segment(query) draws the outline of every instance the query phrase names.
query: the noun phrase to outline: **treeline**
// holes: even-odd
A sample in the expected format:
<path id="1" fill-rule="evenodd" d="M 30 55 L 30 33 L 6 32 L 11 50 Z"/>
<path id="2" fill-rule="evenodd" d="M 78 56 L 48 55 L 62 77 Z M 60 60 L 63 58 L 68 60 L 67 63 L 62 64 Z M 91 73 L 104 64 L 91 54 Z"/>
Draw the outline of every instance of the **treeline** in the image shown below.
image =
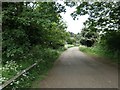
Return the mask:
<path id="1" fill-rule="evenodd" d="M 65 43 L 66 38 L 67 40 L 68 34 L 65 30 L 66 26 L 62 20 L 61 22 L 61 18 L 60 13 L 65 11 L 65 8 L 61 5 L 57 3 L 53 2 L 3 2 L 2 5 L 2 39 L 3 37 L 2 44 L 2 54 L 3 58 L 2 60 L 4 64 L 6 61 L 13 60 L 17 61 L 18 60 L 23 59 L 25 58 L 25 54 L 29 52 L 33 47 L 37 45 L 41 45 L 43 47 L 57 49 L 64 45 Z"/>
<path id="2" fill-rule="evenodd" d="M 80 43 L 88 47 L 94 46 L 95 48 L 99 48 L 103 50 L 102 53 L 112 54 L 111 55 L 111 57 L 113 57 L 115 56 L 117 60 L 120 58 L 120 27 L 119 23 L 120 17 L 119 19 L 120 13 L 120 2 L 82 2 L 76 7 L 76 11 L 71 14 L 74 20 L 75 19 L 80 15 L 84 15 L 88 14 L 89 16 L 88 20 L 84 23 L 84 27 L 81 33 L 81 38 Z M 66 3 L 68 4 L 66 5 L 73 6 L 77 3 L 73 2 L 70 4 L 71 3 Z M 104 50 L 105 52 L 105 53 L 103 52 Z M 108 53 L 109 52 L 111 53 Z"/>
<path id="3" fill-rule="evenodd" d="M 58 57 L 61 53 L 61 52 L 65 50 L 63 47 L 69 37 L 69 33 L 65 31 L 66 25 L 61 19 L 62 18 L 60 15 L 61 12 L 65 12 L 65 7 L 58 3 L 54 2 L 3 2 L 2 5 L 2 68 L 0 67 L 2 71 L 2 75 L 0 75 L 1 81 L 0 79 L 0 84 L 4 83 L 16 75 L 23 70 L 29 67 L 35 63 L 39 63 L 33 68 L 32 68 L 19 77 L 4 88 L 23 88 L 32 87 L 33 81 L 34 81 L 39 78 L 40 81 L 42 76 L 53 66 L 54 62 Z"/>

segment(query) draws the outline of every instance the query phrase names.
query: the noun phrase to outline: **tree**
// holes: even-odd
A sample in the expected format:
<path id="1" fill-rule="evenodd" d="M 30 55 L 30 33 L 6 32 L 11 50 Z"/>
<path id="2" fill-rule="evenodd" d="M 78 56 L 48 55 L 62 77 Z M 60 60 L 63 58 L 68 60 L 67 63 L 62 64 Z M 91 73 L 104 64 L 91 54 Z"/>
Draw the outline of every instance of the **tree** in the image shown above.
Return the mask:
<path id="1" fill-rule="evenodd" d="M 40 45 L 44 47 L 58 48 L 64 45 L 65 41 L 67 37 L 67 33 L 65 31 L 66 26 L 65 26 L 64 22 L 61 21 L 61 18 L 60 13 L 65 11 L 64 7 L 61 5 L 57 3 L 53 2 L 3 2 L 2 5 L 2 27 L 3 31 L 2 34 L 3 38 L 2 42 L 3 62 L 4 62 L 7 60 L 22 60 L 24 59 L 24 55 L 28 53 L 31 49 L 32 48 L 37 45 Z"/>
<path id="2" fill-rule="evenodd" d="M 119 30 L 120 30 L 119 23 L 120 9 L 119 11 L 120 6 L 120 2 L 82 2 L 77 6 L 76 10 L 77 9 L 76 11 L 71 14 L 74 20 L 75 19 L 76 19 L 78 15 L 83 15 L 88 14 L 90 16 L 88 20 L 88 21 L 85 22 L 86 26 L 87 24 L 87 30 L 88 28 L 90 32 L 94 32 L 93 31 L 100 35 L 101 39 L 100 38 L 100 42 L 108 47 L 108 48 L 115 49 L 115 50 L 118 49 L 120 50 L 118 45 L 120 41 L 118 38 L 119 37 L 120 37 L 118 33 L 120 33 Z M 115 43 L 114 44 L 106 43 L 111 41 L 111 43 Z M 112 46 L 114 45 L 117 47 Z M 111 36 L 112 34 L 112 38 Z M 114 42 L 115 41 L 117 42 Z"/>

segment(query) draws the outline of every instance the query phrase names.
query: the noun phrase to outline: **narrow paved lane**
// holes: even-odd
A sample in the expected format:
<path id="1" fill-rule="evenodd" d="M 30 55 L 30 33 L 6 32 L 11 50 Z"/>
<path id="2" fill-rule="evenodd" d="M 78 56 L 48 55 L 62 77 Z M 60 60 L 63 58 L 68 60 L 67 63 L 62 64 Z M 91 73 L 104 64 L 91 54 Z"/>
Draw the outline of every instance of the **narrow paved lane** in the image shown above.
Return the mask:
<path id="1" fill-rule="evenodd" d="M 118 72 L 117 68 L 101 63 L 95 60 L 90 57 L 89 57 L 83 53 L 79 51 L 78 47 L 74 47 L 65 51 L 59 58 L 52 69 L 50 71 L 45 79 L 39 83 L 39 86 L 42 88 L 117 88 L 118 86 Z"/>

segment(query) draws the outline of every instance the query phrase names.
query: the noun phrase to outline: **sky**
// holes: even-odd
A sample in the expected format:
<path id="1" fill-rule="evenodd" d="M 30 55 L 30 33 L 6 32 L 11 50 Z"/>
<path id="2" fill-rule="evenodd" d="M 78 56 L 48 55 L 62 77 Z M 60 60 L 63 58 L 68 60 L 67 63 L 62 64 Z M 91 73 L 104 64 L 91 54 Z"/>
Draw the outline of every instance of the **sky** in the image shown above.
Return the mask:
<path id="1" fill-rule="evenodd" d="M 80 32 L 84 26 L 83 23 L 84 22 L 88 19 L 89 16 L 87 15 L 77 17 L 80 19 L 76 20 L 73 20 L 73 19 L 70 14 L 76 10 L 75 7 L 72 7 L 72 8 L 68 6 L 65 6 L 66 10 L 66 13 L 62 13 L 60 14 L 62 17 L 64 22 L 65 20 L 67 27 L 67 31 L 69 31 L 75 33 L 75 34 L 80 33 Z"/>

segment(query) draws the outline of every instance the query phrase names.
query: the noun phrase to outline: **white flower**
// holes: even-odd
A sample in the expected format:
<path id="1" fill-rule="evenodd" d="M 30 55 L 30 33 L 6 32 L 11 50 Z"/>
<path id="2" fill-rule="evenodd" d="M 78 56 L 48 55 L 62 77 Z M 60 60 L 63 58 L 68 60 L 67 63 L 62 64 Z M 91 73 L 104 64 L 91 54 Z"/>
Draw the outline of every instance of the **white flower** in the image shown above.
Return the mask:
<path id="1" fill-rule="evenodd" d="M 28 75 L 24 74 L 22 75 L 26 77 Z"/>
<path id="2" fill-rule="evenodd" d="M 13 85 L 13 83 L 10 83 L 10 85 Z"/>
<path id="3" fill-rule="evenodd" d="M 0 90 L 2 90 L 2 86 L 0 86 Z"/>
<path id="4" fill-rule="evenodd" d="M 19 84 L 19 81 L 14 82 L 17 84 Z"/>

